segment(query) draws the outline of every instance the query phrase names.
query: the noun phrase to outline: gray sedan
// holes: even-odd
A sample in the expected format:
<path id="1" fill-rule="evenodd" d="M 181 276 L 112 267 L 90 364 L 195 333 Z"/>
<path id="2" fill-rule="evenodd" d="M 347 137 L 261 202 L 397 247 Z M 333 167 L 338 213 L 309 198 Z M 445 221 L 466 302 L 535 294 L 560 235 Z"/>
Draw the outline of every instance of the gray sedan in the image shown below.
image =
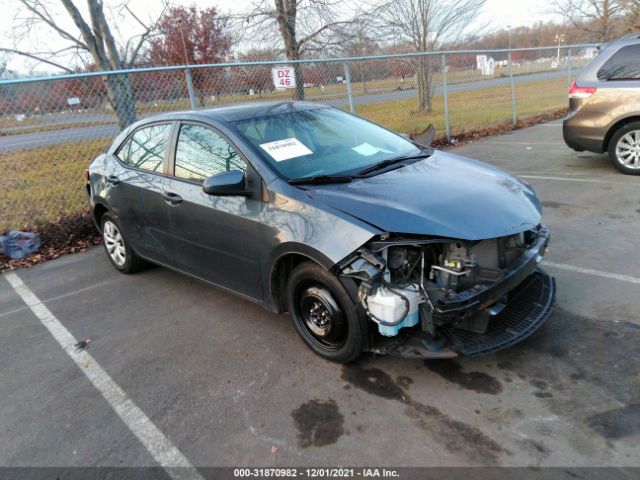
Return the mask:
<path id="1" fill-rule="evenodd" d="M 534 332 L 550 315 L 555 293 L 555 281 L 538 267 L 549 240 L 549 232 L 541 223 L 541 205 L 532 188 L 506 173 L 482 163 L 424 147 L 368 121 L 333 108 L 301 102 L 271 102 L 167 114 L 139 121 L 121 133 L 105 153 L 94 159 L 87 172 L 87 191 L 96 224 L 104 236 L 105 251 L 116 270 L 131 274 L 151 262 L 234 292 L 275 312 L 288 312 L 301 338 L 315 352 L 332 361 L 349 362 L 365 351 L 419 358 L 444 358 L 481 355 L 512 345 Z"/>

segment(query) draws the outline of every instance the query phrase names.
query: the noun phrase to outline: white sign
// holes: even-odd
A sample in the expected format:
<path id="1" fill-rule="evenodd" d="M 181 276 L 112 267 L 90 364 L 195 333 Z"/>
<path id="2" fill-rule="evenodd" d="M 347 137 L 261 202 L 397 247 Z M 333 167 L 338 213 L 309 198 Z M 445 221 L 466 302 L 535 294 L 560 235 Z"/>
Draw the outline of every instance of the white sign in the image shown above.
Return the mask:
<path id="1" fill-rule="evenodd" d="M 485 63 L 482 68 L 482 75 L 489 76 L 493 76 L 495 73 L 495 61 L 492 57 L 488 57 L 485 62 Z"/>
<path id="2" fill-rule="evenodd" d="M 480 70 L 484 68 L 487 62 L 487 56 L 485 55 L 476 55 L 477 67 L 478 70 Z"/>
<path id="3" fill-rule="evenodd" d="M 298 140 L 295 137 L 262 144 L 259 146 L 266 151 L 272 158 L 278 162 L 314 153 Z"/>
<path id="4" fill-rule="evenodd" d="M 72 97 L 67 99 L 67 102 L 69 106 L 78 105 L 80 104 L 80 99 L 77 97 Z"/>
<path id="5" fill-rule="evenodd" d="M 343 77 L 341 76 L 337 76 L 336 79 L 337 82 L 343 82 Z"/>
<path id="6" fill-rule="evenodd" d="M 272 76 L 274 87 L 277 89 L 288 89 L 296 87 L 295 72 L 293 67 L 273 67 L 272 70 Z"/>
<path id="7" fill-rule="evenodd" d="M 380 152 L 388 153 L 392 153 L 390 151 L 376 147 L 370 144 L 365 142 L 355 147 L 352 147 L 352 149 L 359 154 L 365 156 L 370 156 L 376 154 Z"/>

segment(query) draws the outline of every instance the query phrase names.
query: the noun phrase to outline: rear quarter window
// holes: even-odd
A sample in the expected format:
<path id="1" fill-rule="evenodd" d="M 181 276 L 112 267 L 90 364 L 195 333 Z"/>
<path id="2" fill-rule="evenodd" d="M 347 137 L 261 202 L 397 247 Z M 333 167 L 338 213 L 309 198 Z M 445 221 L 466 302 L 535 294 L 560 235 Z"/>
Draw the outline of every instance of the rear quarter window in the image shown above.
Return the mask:
<path id="1" fill-rule="evenodd" d="M 640 44 L 623 47 L 620 49 L 609 58 L 601 68 L 597 71 L 597 78 L 601 81 L 640 80 Z"/>
<path id="2" fill-rule="evenodd" d="M 164 162 L 171 125 L 167 124 L 157 124 L 147 127 L 141 128 L 134 133 L 118 150 L 116 154 L 121 161 L 129 166 L 152 172 L 163 173 Z"/>

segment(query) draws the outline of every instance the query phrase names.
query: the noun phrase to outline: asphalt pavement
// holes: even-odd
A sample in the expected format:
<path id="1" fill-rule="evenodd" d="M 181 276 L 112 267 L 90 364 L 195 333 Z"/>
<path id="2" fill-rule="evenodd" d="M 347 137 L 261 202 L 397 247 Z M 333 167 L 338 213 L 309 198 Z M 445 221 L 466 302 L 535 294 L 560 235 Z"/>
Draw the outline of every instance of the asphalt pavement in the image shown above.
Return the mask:
<path id="1" fill-rule="evenodd" d="M 149 439 L 147 426 L 195 466 L 318 466 L 322 465 L 591 467 L 596 466 L 640 467 L 640 315 L 638 238 L 640 234 L 640 178 L 620 175 L 603 155 L 573 152 L 562 144 L 560 122 L 554 122 L 476 141 L 453 151 L 514 172 L 535 187 L 544 204 L 544 220 L 552 232 L 551 248 L 542 265 L 557 278 L 558 295 L 555 313 L 535 335 L 506 351 L 480 358 L 425 362 L 369 355 L 348 367 L 330 363 L 314 355 L 297 336 L 288 316 L 272 314 L 250 302 L 158 267 L 128 277 L 114 271 L 101 246 L 18 272 L 10 284 L 6 275 L 0 281 L 0 466 L 133 466 L 174 465 Z M 64 330 L 76 340 L 90 340 L 85 355 L 64 342 Z"/>

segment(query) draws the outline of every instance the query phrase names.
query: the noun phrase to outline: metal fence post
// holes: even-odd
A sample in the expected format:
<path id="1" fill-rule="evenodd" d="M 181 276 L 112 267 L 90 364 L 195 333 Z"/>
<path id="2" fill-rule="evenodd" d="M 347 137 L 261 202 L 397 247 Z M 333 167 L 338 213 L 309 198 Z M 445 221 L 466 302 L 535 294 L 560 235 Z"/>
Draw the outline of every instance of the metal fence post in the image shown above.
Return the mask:
<path id="1" fill-rule="evenodd" d="M 355 108 L 353 98 L 352 86 L 351 82 L 350 71 L 349 63 L 344 63 L 345 78 L 347 83 L 347 90 L 349 106 L 351 113 L 355 113 Z"/>
<path id="2" fill-rule="evenodd" d="M 196 108 L 196 102 L 195 91 L 193 85 L 191 74 L 189 68 L 185 68 L 185 74 L 190 100 L 191 108 L 194 109 Z"/>
<path id="3" fill-rule="evenodd" d="M 570 87 L 571 83 L 572 72 L 571 57 L 571 50 L 569 47 L 567 50 L 567 86 Z"/>
<path id="4" fill-rule="evenodd" d="M 513 52 L 509 51 L 508 56 L 508 71 L 510 82 L 512 106 L 512 122 L 515 127 L 517 122 L 516 107 L 516 101 L 515 88 L 513 76 L 512 59 L 512 53 Z"/>
<path id="5" fill-rule="evenodd" d="M 446 61 L 446 56 L 444 53 L 442 56 L 442 69 L 443 87 L 444 105 L 445 125 L 446 137 L 448 142 L 452 141 L 451 140 L 451 132 L 449 114 L 448 96 L 448 92 L 447 77 L 448 69 Z"/>

